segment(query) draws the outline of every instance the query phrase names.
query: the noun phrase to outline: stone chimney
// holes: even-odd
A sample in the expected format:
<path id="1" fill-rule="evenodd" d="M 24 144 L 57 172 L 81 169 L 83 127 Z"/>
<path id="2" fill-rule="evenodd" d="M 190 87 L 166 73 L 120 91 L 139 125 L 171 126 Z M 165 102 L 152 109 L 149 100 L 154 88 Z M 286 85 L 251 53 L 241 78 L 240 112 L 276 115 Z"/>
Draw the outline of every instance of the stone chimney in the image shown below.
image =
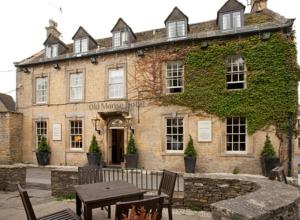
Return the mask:
<path id="1" fill-rule="evenodd" d="M 50 26 L 46 27 L 46 32 L 47 36 L 45 37 L 47 37 L 51 34 L 56 37 L 59 38 L 60 38 L 61 33 L 57 30 L 57 22 L 56 22 L 52 19 L 50 19 L 49 21 L 49 25 Z"/>
<path id="2" fill-rule="evenodd" d="M 269 0 L 251 0 L 251 13 L 259 12 L 267 8 L 267 1 Z"/>

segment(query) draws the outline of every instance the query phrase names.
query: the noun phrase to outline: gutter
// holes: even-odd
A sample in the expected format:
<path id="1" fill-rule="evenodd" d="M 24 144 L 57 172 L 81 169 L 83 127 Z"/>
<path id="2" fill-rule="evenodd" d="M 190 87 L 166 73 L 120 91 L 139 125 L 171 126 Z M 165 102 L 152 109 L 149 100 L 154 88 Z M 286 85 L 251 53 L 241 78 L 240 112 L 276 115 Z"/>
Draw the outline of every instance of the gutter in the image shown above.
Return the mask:
<path id="1" fill-rule="evenodd" d="M 203 33 L 199 33 L 193 34 L 187 37 L 178 38 L 174 39 L 160 39 L 155 42 L 151 41 L 141 42 L 131 44 L 129 47 L 125 47 L 113 49 L 114 48 L 104 49 L 99 49 L 82 54 L 68 54 L 54 58 L 50 59 L 40 58 L 40 60 L 26 63 L 22 62 L 14 62 L 15 67 L 27 67 L 39 64 L 44 64 L 53 63 L 61 61 L 74 60 L 83 58 L 87 58 L 109 54 L 124 52 L 141 49 L 154 46 L 158 46 L 167 45 L 171 43 L 175 43 L 192 41 L 199 40 L 219 38 L 226 37 L 232 37 L 232 36 L 264 32 L 269 31 L 273 31 L 277 30 L 291 27 L 294 23 L 295 19 L 290 19 L 285 23 L 280 25 L 273 23 L 269 23 L 262 25 L 254 25 L 243 27 L 242 29 L 231 31 L 226 31 L 226 32 L 218 30 L 216 31 L 210 31 Z"/>

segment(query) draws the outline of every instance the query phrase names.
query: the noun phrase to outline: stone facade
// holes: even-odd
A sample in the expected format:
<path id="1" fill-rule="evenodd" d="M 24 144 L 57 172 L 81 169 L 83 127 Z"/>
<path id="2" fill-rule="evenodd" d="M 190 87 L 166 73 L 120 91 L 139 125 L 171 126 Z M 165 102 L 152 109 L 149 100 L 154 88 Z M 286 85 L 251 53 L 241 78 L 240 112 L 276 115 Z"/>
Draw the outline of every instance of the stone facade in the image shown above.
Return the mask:
<path id="1" fill-rule="evenodd" d="M 22 166 L 12 165 L 0 165 L 0 190 L 7 191 L 16 191 L 17 189 L 16 185 L 20 183 L 23 187 L 26 183 L 26 167 Z"/>
<path id="2" fill-rule="evenodd" d="M 78 185 L 78 170 L 77 168 L 71 169 L 73 168 L 65 169 L 67 168 L 63 169 L 57 169 L 51 170 L 51 186 L 52 196 L 59 197 L 69 196 L 75 194 L 74 185 Z"/>
<path id="3" fill-rule="evenodd" d="M 22 115 L 21 113 L 9 112 L 0 112 L 0 164 L 10 164 L 18 162 L 21 162 L 22 158 Z"/>

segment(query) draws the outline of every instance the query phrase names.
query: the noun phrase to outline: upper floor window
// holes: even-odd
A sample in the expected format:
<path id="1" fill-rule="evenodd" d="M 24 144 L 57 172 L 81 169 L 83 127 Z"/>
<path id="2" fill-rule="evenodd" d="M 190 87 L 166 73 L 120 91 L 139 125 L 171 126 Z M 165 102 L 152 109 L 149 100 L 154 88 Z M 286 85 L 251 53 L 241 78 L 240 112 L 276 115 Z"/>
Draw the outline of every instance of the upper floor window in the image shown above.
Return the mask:
<path id="1" fill-rule="evenodd" d="M 222 30 L 232 30 L 237 29 L 242 27 L 242 18 L 240 10 L 239 12 L 227 13 L 222 15 Z"/>
<path id="2" fill-rule="evenodd" d="M 168 38 L 171 38 L 182 37 L 186 36 L 187 32 L 187 22 L 184 20 L 180 20 L 182 21 L 176 21 L 168 22 L 167 24 L 167 28 Z"/>
<path id="3" fill-rule="evenodd" d="M 246 81 L 245 68 L 245 63 L 243 58 L 242 57 L 238 57 L 234 56 L 236 57 L 231 57 L 228 59 L 227 66 L 226 83 L 227 81 L 227 89 L 231 90 L 234 89 L 241 89 L 245 88 Z"/>
<path id="4" fill-rule="evenodd" d="M 166 150 L 170 152 L 179 152 L 183 151 L 183 144 L 184 146 L 183 137 L 183 118 L 179 117 L 177 118 L 166 118 Z"/>
<path id="5" fill-rule="evenodd" d="M 86 38 L 81 38 L 83 39 L 79 39 L 75 40 L 74 45 L 75 54 L 76 53 L 83 53 L 88 51 L 88 39 Z"/>
<path id="6" fill-rule="evenodd" d="M 37 148 L 40 143 L 42 139 L 42 137 L 46 138 L 47 140 L 47 121 L 37 121 L 35 122 L 36 134 L 36 146 Z"/>
<path id="7" fill-rule="evenodd" d="M 48 77 L 39 77 L 41 78 L 36 78 L 36 104 L 43 104 L 47 103 L 48 99 Z"/>
<path id="8" fill-rule="evenodd" d="M 226 119 L 226 151 L 230 153 L 245 153 L 246 151 L 246 119 L 243 117 L 231 117 Z"/>
<path id="9" fill-rule="evenodd" d="M 46 46 L 46 58 L 52 58 L 58 56 L 58 44 L 52 44 L 54 45 Z"/>
<path id="10" fill-rule="evenodd" d="M 118 32 L 114 32 L 113 35 L 113 47 L 117 47 L 124 46 L 128 45 L 128 40 L 129 42 L 128 36 L 128 32 L 126 31 L 122 31 Z"/>
<path id="11" fill-rule="evenodd" d="M 166 79 L 166 87 L 167 93 L 178 93 L 183 92 L 183 82 L 184 70 L 184 66 L 182 62 L 169 62 L 168 64 L 167 62 Z"/>
<path id="12" fill-rule="evenodd" d="M 83 73 L 73 73 L 75 74 L 70 74 L 70 101 L 75 101 L 82 100 L 83 98 L 83 90 L 84 92 L 83 84 L 84 80 L 83 77 Z"/>
<path id="13" fill-rule="evenodd" d="M 108 98 L 114 99 L 119 98 L 124 98 L 124 70 L 123 68 L 120 68 L 116 69 L 111 69 L 109 70 L 108 81 Z"/>

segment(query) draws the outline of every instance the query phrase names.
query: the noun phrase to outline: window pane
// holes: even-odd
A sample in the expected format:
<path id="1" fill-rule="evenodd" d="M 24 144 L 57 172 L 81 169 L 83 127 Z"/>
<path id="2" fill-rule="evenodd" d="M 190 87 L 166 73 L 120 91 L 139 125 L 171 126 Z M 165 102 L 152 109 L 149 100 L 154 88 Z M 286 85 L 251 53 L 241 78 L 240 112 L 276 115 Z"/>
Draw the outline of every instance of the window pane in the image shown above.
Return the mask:
<path id="1" fill-rule="evenodd" d="M 222 17 L 222 22 L 223 20 L 222 24 L 223 22 L 223 30 L 227 30 L 231 29 L 231 20 L 230 22 L 231 15 L 229 14 L 224 14 Z"/>
<path id="2" fill-rule="evenodd" d="M 70 100 L 82 100 L 83 98 L 83 73 L 78 73 L 74 74 L 70 74 Z"/>
<path id="3" fill-rule="evenodd" d="M 46 51 L 46 58 L 51 58 L 51 47 L 47 47 L 47 45 L 45 49 Z"/>
<path id="4" fill-rule="evenodd" d="M 121 39 L 120 32 L 116 32 L 114 33 L 113 34 L 113 46 L 116 47 L 120 46 L 121 42 L 120 41 Z"/>
<path id="5" fill-rule="evenodd" d="M 182 151 L 183 149 L 183 118 L 168 118 L 170 119 L 166 119 L 166 148 L 167 150 L 178 151 Z"/>
<path id="6" fill-rule="evenodd" d="M 176 37 L 176 22 L 169 22 L 168 25 L 168 36 L 169 38 L 173 38 Z"/>
<path id="7" fill-rule="evenodd" d="M 183 83 L 184 67 L 182 62 L 173 62 L 171 63 L 167 63 L 166 68 L 167 66 L 166 75 L 166 85 L 167 93 L 175 93 L 182 92 L 183 90 Z"/>
<path id="8" fill-rule="evenodd" d="M 47 139 L 47 122 L 45 121 L 38 121 L 35 123 L 36 131 L 36 146 L 37 148 L 42 138 L 43 137 Z"/>
<path id="9" fill-rule="evenodd" d="M 236 152 L 246 151 L 246 119 L 243 117 L 235 117 L 233 118 L 227 118 L 226 123 L 226 134 L 227 132 L 226 139 L 226 150 L 229 151 L 238 151 Z"/>
<path id="10" fill-rule="evenodd" d="M 48 85 L 47 80 L 49 78 L 45 77 L 41 77 L 43 78 L 37 78 L 36 81 L 36 103 L 46 103 L 47 101 L 47 94 L 48 92 L 47 83 Z"/>
<path id="11" fill-rule="evenodd" d="M 74 50 L 75 48 L 75 53 L 80 53 L 81 52 L 80 49 L 80 40 L 75 40 L 75 46 Z"/>
<path id="12" fill-rule="evenodd" d="M 109 82 L 108 91 L 109 98 L 123 98 L 124 96 L 124 69 L 120 68 L 121 69 L 113 69 L 109 70 L 109 75 L 108 84 Z"/>
<path id="13" fill-rule="evenodd" d="M 236 28 L 240 28 L 241 26 L 241 13 L 240 12 L 237 12 L 233 13 L 233 27 Z"/>
<path id="14" fill-rule="evenodd" d="M 82 39 L 81 40 L 81 52 L 87 52 L 88 50 L 88 39 L 86 38 Z"/>
<path id="15" fill-rule="evenodd" d="M 123 46 L 128 44 L 128 32 L 122 32 L 122 44 Z"/>
<path id="16" fill-rule="evenodd" d="M 73 148 L 82 148 L 83 144 L 82 144 L 83 139 L 82 126 L 82 121 L 80 120 L 73 120 L 71 121 L 70 122 L 70 147 Z"/>
<path id="17" fill-rule="evenodd" d="M 56 44 L 54 45 L 52 45 L 52 57 L 56 57 L 58 54 L 58 45 Z"/>
<path id="18" fill-rule="evenodd" d="M 177 21 L 177 36 L 180 37 L 185 36 L 186 34 L 186 22 L 184 21 Z"/>

